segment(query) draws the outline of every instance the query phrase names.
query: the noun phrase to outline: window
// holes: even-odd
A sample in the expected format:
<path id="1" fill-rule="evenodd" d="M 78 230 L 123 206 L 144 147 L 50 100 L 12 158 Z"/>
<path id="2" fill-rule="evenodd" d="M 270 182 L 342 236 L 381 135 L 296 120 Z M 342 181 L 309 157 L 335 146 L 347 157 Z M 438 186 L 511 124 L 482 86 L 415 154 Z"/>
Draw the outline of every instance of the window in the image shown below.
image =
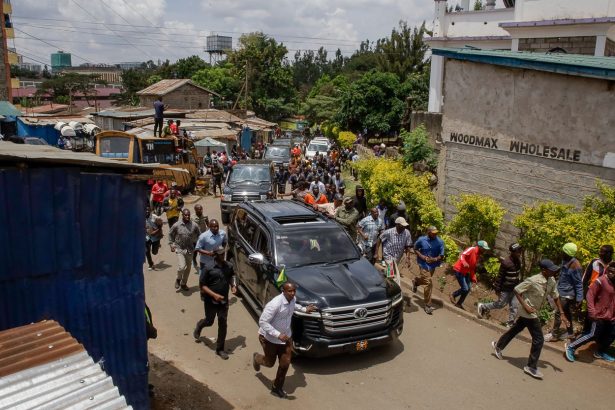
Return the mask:
<path id="1" fill-rule="evenodd" d="M 241 210 L 238 210 L 235 218 L 235 222 L 237 230 L 241 237 L 254 249 L 254 243 L 255 235 L 257 231 L 257 227 L 253 220 L 250 219 L 245 211 Z"/>
<path id="2" fill-rule="evenodd" d="M 269 247 L 269 241 L 267 235 L 263 230 L 259 229 L 258 242 L 256 249 L 258 253 L 260 253 L 265 256 L 266 260 L 271 260 L 271 253 Z"/>
<path id="3" fill-rule="evenodd" d="M 102 157 L 111 158 L 128 158 L 129 147 L 130 143 L 130 139 L 122 137 L 107 137 L 100 140 L 100 151 Z"/>

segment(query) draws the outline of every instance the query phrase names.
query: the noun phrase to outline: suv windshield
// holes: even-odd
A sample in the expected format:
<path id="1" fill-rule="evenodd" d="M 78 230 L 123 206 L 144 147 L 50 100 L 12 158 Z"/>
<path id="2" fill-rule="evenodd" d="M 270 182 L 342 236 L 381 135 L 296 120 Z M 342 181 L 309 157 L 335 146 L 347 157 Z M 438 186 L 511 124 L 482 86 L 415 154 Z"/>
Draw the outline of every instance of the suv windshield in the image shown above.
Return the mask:
<path id="1" fill-rule="evenodd" d="M 229 180 L 229 183 L 245 181 L 261 182 L 266 181 L 266 182 L 270 181 L 270 175 L 269 168 L 267 167 L 236 166 L 236 167 L 232 169 Z"/>
<path id="2" fill-rule="evenodd" d="M 265 159 L 280 158 L 289 158 L 290 156 L 289 150 L 287 147 L 277 146 L 269 146 L 266 150 L 265 155 Z"/>
<path id="3" fill-rule="evenodd" d="M 282 233 L 275 236 L 276 242 L 276 246 L 277 264 L 289 267 L 295 267 L 312 264 L 335 263 L 351 259 L 358 259 L 359 255 L 355 247 L 343 230 L 339 229 L 323 229 L 319 231 L 311 229 L 306 231 Z"/>

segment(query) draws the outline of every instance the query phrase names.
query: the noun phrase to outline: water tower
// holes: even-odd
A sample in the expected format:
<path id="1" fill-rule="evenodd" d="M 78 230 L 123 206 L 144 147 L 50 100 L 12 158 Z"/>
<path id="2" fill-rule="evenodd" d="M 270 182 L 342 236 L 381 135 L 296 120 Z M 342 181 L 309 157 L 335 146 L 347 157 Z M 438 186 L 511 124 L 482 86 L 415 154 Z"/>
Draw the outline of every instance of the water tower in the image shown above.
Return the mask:
<path id="1" fill-rule="evenodd" d="M 212 34 L 206 37 L 206 46 L 205 51 L 209 54 L 210 60 L 210 64 L 214 64 L 222 59 L 222 56 L 232 49 L 232 37 L 228 36 L 224 36 L 216 35 L 212 33 Z"/>

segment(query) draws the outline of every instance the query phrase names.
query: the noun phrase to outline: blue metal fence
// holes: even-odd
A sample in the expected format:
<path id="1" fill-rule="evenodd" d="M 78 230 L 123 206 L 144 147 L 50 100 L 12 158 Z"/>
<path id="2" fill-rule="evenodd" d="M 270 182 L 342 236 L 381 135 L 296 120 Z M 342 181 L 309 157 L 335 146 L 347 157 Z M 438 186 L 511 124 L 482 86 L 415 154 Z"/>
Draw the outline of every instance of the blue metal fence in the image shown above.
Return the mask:
<path id="1" fill-rule="evenodd" d="M 144 312 L 144 286 L 142 268 L 144 256 L 144 185 L 126 180 L 120 175 L 81 172 L 78 168 L 62 167 L 0 168 L 0 330 L 6 329 L 46 319 L 55 319 L 83 344 L 95 361 L 104 358 L 105 368 L 130 404 L 137 408 L 148 408 L 147 369 L 147 351 Z"/>

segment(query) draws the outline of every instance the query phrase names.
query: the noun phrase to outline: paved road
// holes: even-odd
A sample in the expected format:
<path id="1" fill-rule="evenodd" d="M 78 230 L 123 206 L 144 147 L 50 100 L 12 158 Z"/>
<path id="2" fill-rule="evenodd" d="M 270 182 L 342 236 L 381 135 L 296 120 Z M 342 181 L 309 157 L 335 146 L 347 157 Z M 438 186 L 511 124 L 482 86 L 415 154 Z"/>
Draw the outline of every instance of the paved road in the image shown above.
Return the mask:
<path id="1" fill-rule="evenodd" d="M 408 408 L 425 409 L 434 408 L 510 409 L 547 407 L 562 409 L 612 409 L 615 371 L 584 363 L 568 363 L 562 356 L 544 349 L 539 365 L 546 378 L 540 382 L 522 373 L 529 351 L 529 344 L 514 340 L 504 352 L 504 361 L 497 360 L 492 353 L 490 342 L 499 336 L 496 332 L 443 309 L 436 310 L 432 318 L 415 309 L 405 315 L 405 329 L 399 341 L 391 345 L 360 354 L 322 359 L 297 359 L 293 363 L 287 377 L 285 388 L 293 400 L 292 405 L 304 409 L 377 408 L 400 409 Z M 261 351 L 257 338 L 257 323 L 239 297 L 231 300 L 227 349 L 231 352 L 229 361 L 220 360 L 214 353 L 214 344 L 194 343 L 192 336 L 194 325 L 204 312 L 197 288 L 198 277 L 192 273 L 189 282 L 190 292 L 177 293 L 173 287 L 175 276 L 175 260 L 165 244 L 155 261 L 161 261 L 161 270 L 145 271 L 146 294 L 160 337 L 150 343 L 150 351 L 204 383 L 237 408 L 248 409 L 288 408 L 289 403 L 269 395 L 270 381 L 275 376 L 275 369 L 264 369 L 256 375 L 251 365 L 252 352 Z M 208 198 L 200 201 L 209 215 L 219 216 L 218 199 Z M 216 325 L 203 331 L 203 336 L 215 337 Z"/>

